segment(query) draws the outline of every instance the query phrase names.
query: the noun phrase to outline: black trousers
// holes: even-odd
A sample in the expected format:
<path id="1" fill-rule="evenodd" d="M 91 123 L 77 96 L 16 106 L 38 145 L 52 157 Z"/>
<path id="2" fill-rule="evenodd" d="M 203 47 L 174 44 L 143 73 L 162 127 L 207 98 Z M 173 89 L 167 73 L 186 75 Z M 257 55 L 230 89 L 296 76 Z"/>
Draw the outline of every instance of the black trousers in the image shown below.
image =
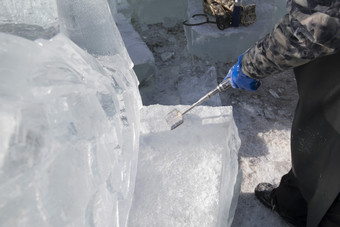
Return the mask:
<path id="1" fill-rule="evenodd" d="M 297 222 L 297 226 L 306 226 L 307 218 L 307 203 L 300 191 L 297 180 L 292 171 L 282 177 L 279 187 L 275 189 L 274 193 L 273 198 L 275 202 L 277 211 L 281 215 L 286 216 L 293 218 Z M 319 225 L 321 227 L 340 227 L 340 193 L 335 200 L 322 219 Z"/>
<path id="2" fill-rule="evenodd" d="M 282 177 L 280 184 L 273 194 L 277 205 L 278 212 L 284 215 L 295 218 L 299 222 L 298 226 L 325 226 L 329 227 L 334 226 L 340 226 L 340 112 L 340 51 L 338 53 L 315 60 L 307 64 L 294 69 L 295 76 L 297 83 L 299 98 L 294 117 L 291 134 L 292 170 L 286 175 Z"/>

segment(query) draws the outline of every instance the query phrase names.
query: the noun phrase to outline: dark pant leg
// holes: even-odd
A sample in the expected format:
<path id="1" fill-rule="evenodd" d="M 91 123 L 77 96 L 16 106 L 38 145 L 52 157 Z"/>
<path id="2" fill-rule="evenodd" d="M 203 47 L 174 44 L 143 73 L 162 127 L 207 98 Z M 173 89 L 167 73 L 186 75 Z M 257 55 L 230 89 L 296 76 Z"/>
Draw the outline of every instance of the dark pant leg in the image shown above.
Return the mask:
<path id="1" fill-rule="evenodd" d="M 294 69 L 299 96 L 299 100 L 294 117 L 291 135 L 292 170 L 298 182 L 298 187 L 303 197 L 307 201 L 308 207 L 307 224 L 311 227 L 318 226 L 339 193 L 340 189 L 340 109 L 340 51 L 338 53 L 320 58 Z M 339 209 L 332 208 L 332 212 L 339 212 Z"/>
<path id="2" fill-rule="evenodd" d="M 290 172 L 282 177 L 279 187 L 274 190 L 272 194 L 275 206 L 274 210 L 281 216 L 289 222 L 297 226 L 306 226 L 307 208 L 307 204 L 301 193 L 297 186 L 297 180 L 291 170 Z"/>
<path id="3" fill-rule="evenodd" d="M 339 227 L 340 225 L 340 194 L 339 194 L 331 206 L 328 210 L 326 214 L 321 221 L 319 226 L 322 227 Z"/>

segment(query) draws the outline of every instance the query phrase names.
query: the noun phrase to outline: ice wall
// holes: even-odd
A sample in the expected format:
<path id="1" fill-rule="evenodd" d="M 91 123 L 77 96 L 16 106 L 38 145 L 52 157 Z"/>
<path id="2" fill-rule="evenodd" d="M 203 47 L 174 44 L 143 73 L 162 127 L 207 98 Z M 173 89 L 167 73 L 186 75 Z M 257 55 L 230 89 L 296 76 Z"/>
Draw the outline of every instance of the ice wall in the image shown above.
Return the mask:
<path id="1" fill-rule="evenodd" d="M 173 26 L 177 23 L 182 21 L 185 18 L 187 6 L 187 0 L 173 0 L 169 1 L 167 0 L 127 0 L 130 4 L 133 9 L 134 16 L 140 23 L 153 24 L 158 23 L 162 23 L 166 26 Z"/>
<path id="2" fill-rule="evenodd" d="M 102 0 L 90 1 L 92 0 L 79 1 L 57 0 L 58 14 L 60 22 L 60 31 L 67 36 L 79 46 L 94 55 L 104 55 L 112 56 L 117 54 L 129 60 L 132 68 L 132 64 L 117 27 L 111 14 L 107 0 Z"/>
<path id="3" fill-rule="evenodd" d="M 82 226 L 126 226 L 128 213 L 131 207 L 132 197 L 137 169 L 137 156 L 139 144 L 139 111 L 141 100 L 138 90 L 138 80 L 132 68 L 132 63 L 111 14 L 106 1 L 83 1 L 79 2 L 55 1 L 5 1 L 1 2 L 1 14 L 0 31 L 21 36 L 32 40 L 54 37 L 53 41 L 39 40 L 36 43 L 2 34 L 0 71 L 2 85 L 0 90 L 1 106 L 1 145 L 0 158 L 1 206 L 0 217 L 1 225 L 10 226 L 63 226 L 67 225 Z M 63 35 L 54 36 L 59 32 L 59 23 L 62 27 L 62 32 L 72 38 L 83 50 Z"/>
<path id="4" fill-rule="evenodd" d="M 231 107 L 215 107 L 199 106 L 184 116 L 184 123 L 176 129 L 171 131 L 164 119 L 167 113 L 174 109 L 183 110 L 189 106 L 167 106 L 155 105 L 142 108 L 141 114 L 141 142 L 135 191 L 133 205 L 130 213 L 129 222 L 129 227 L 146 226 L 160 226 L 164 227 L 183 226 L 193 227 L 200 226 L 210 227 L 220 226 L 226 227 L 231 225 L 235 210 L 240 189 L 240 179 L 238 164 L 238 152 L 240 141 L 233 118 Z"/>
<path id="5" fill-rule="evenodd" d="M 128 18 L 122 13 L 117 13 L 115 16 L 116 23 L 125 45 L 131 59 L 134 65 L 133 68 L 138 78 L 140 84 L 139 85 L 140 90 L 151 90 L 155 88 L 155 79 L 156 69 L 154 56 L 150 50 L 140 36 L 134 29 L 131 23 L 129 18 Z"/>
<path id="6" fill-rule="evenodd" d="M 238 56 L 248 49 L 257 41 L 269 32 L 270 32 L 274 25 L 285 12 L 286 1 L 249 0 L 247 1 L 243 1 L 243 4 L 256 4 L 256 14 L 257 18 L 254 24 L 247 26 L 242 26 L 235 28 L 228 28 L 221 31 L 217 28 L 216 24 L 205 24 L 197 26 L 184 26 L 187 39 L 187 43 L 188 51 L 194 55 L 212 62 L 230 62 L 236 60 Z M 190 19 L 195 14 L 203 13 L 202 2 L 194 0 L 188 0 L 187 18 Z M 191 23 L 203 22 L 197 19 L 188 21 Z M 214 21 L 216 19 L 211 16 L 210 20 Z"/>
<path id="7" fill-rule="evenodd" d="M 93 1 L 91 0 L 79 1 L 57 0 L 58 14 L 60 22 L 60 31 L 67 36 L 79 46 L 94 56 L 105 68 L 114 80 L 114 84 L 118 83 L 118 87 L 121 94 L 120 102 L 124 103 L 125 106 L 118 111 L 124 115 L 123 120 L 125 123 L 122 129 L 122 136 L 123 140 L 128 140 L 121 146 L 123 159 L 131 161 L 126 163 L 122 170 L 128 170 L 125 176 L 122 175 L 122 181 L 114 183 L 122 185 L 125 194 L 119 199 L 119 224 L 125 227 L 127 215 L 131 206 L 131 202 L 137 168 L 136 164 L 139 144 L 139 108 L 141 105 L 141 100 L 138 88 L 139 82 L 133 68 L 133 63 L 128 53 L 116 24 L 110 10 L 117 11 L 117 4 L 113 1 L 99 0 Z M 124 88 L 119 86 L 120 82 L 132 88 L 127 93 Z M 121 75 L 116 79 L 115 74 Z M 103 99 L 108 99 L 104 95 Z M 115 171 L 122 171 L 118 169 Z"/>
<path id="8" fill-rule="evenodd" d="M 122 63 L 111 69 L 104 68 L 91 56 L 78 47 L 63 35 L 55 36 L 52 41 L 40 40 L 34 42 L 6 34 L 0 33 L 0 98 L 1 102 L 0 111 L 0 183 L 0 218 L 2 226 L 105 226 L 109 225 L 124 226 L 131 203 L 136 168 L 138 143 L 140 98 L 135 91 L 137 87 L 121 69 Z"/>
<path id="9" fill-rule="evenodd" d="M 140 82 L 141 88 L 149 88 L 154 86 L 155 68 L 154 58 L 151 52 L 131 24 L 129 16 L 130 9 L 128 3 L 114 0 L 81 1 L 81 2 L 59 0 L 57 1 L 61 32 L 66 35 L 78 45 L 90 53 L 97 56 L 113 56 L 118 54 L 128 61 L 135 72 Z M 106 61 L 103 63 L 108 63 L 111 61 Z"/>

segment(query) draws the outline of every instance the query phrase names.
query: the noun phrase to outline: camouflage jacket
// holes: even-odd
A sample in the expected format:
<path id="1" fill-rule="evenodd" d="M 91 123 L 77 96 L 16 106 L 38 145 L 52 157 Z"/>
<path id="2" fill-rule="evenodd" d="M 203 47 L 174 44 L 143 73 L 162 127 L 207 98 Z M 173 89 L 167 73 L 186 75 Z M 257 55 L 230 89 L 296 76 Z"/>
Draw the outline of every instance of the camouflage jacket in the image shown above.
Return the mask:
<path id="1" fill-rule="evenodd" d="M 245 53 L 242 62 L 242 71 L 247 75 L 253 78 L 260 79 L 273 74 L 281 72 L 288 69 L 296 67 L 309 62 L 315 58 L 335 53 L 340 49 L 340 0 L 287 0 L 287 8 L 288 12 L 275 26 L 272 31 L 259 41 Z"/>

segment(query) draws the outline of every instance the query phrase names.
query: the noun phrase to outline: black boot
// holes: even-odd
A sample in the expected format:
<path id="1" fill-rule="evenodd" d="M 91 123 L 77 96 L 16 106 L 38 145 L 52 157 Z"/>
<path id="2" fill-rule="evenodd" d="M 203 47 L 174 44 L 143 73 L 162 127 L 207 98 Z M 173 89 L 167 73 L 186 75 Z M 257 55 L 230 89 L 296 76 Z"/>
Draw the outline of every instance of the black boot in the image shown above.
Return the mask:
<path id="1" fill-rule="evenodd" d="M 268 183 L 259 183 L 255 189 L 255 195 L 259 201 L 263 204 L 268 208 L 272 210 L 275 210 L 275 204 L 272 196 L 275 191 L 275 190 L 274 186 Z"/>
<path id="2" fill-rule="evenodd" d="M 275 195 L 276 188 L 272 185 L 268 183 L 259 183 L 255 189 L 255 195 L 260 202 L 268 208 L 280 215 L 285 221 L 292 225 L 296 227 L 302 227 L 306 226 L 305 219 L 295 218 L 297 217 L 292 217 L 286 214 L 285 212 L 281 211 L 276 202 Z"/>

